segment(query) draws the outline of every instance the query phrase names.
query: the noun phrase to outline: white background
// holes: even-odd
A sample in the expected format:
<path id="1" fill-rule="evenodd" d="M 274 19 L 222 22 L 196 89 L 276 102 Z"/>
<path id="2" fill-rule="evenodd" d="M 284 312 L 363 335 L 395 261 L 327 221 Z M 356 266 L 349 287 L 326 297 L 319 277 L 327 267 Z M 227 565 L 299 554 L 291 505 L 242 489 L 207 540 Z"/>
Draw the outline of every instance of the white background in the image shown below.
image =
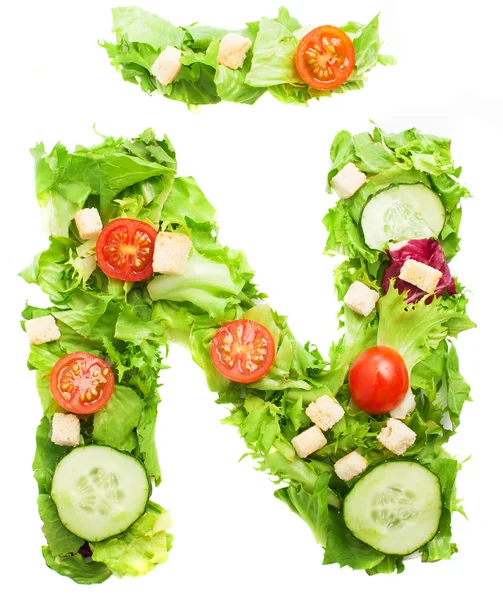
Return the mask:
<path id="1" fill-rule="evenodd" d="M 1 348 L 3 353 L 0 512 L 1 593 L 40 598 L 109 598 L 168 597 L 177 600 L 205 597 L 224 599 L 334 597 L 348 592 L 352 597 L 403 598 L 443 597 L 475 592 L 490 584 L 499 589 L 501 522 L 501 310 L 502 178 L 501 3 L 494 1 L 355 1 L 349 2 L 289 0 L 288 6 L 303 24 L 344 23 L 350 19 L 366 22 L 381 10 L 383 51 L 397 56 L 398 66 L 375 68 L 366 89 L 312 104 L 308 109 L 283 105 L 266 96 L 253 107 L 227 104 L 203 107 L 194 115 L 183 105 L 157 97 L 150 98 L 115 73 L 97 39 L 110 39 L 112 0 L 77 2 L 47 0 L 4 3 L 0 15 L 2 38 L 1 182 L 3 267 Z M 369 118 L 391 132 L 412 126 L 453 139 L 454 159 L 464 167 L 462 179 L 474 196 L 465 203 L 462 252 L 451 267 L 473 293 L 469 312 L 480 328 L 463 334 L 458 344 L 463 372 L 472 384 L 475 403 L 466 407 L 461 428 L 449 448 L 461 458 L 474 454 L 459 477 L 459 489 L 471 521 L 454 516 L 454 538 L 461 550 L 451 561 L 434 564 L 409 563 L 404 575 L 372 577 L 335 566 L 321 567 L 322 551 L 303 522 L 272 496 L 273 484 L 247 460 L 237 463 L 245 448 L 235 429 L 218 423 L 227 412 L 214 404 L 201 373 L 184 351 L 173 347 L 165 375 L 157 438 L 165 479 L 153 498 L 173 511 L 176 539 L 168 562 L 144 578 L 110 581 L 89 591 L 46 569 L 39 550 L 43 540 L 36 508 L 36 488 L 30 469 L 40 411 L 33 377 L 25 367 L 29 346 L 19 326 L 19 314 L 26 300 L 44 301 L 15 274 L 46 246 L 33 189 L 32 161 L 28 149 L 42 139 L 48 148 L 59 139 L 68 145 L 96 143 L 93 127 L 108 135 L 133 136 L 149 126 L 170 136 L 178 152 L 180 174 L 193 174 L 219 213 L 223 242 L 246 250 L 259 283 L 276 309 L 290 317 L 291 326 L 301 340 L 313 340 L 325 354 L 335 336 L 337 307 L 332 284 L 333 259 L 323 256 L 326 233 L 320 221 L 334 199 L 324 193 L 330 140 L 343 127 L 356 133 L 369 127 Z M 194 22 L 232 28 L 265 15 L 274 17 L 278 4 L 269 0 L 165 2 L 137 0 L 140 4 L 179 25 Z"/>

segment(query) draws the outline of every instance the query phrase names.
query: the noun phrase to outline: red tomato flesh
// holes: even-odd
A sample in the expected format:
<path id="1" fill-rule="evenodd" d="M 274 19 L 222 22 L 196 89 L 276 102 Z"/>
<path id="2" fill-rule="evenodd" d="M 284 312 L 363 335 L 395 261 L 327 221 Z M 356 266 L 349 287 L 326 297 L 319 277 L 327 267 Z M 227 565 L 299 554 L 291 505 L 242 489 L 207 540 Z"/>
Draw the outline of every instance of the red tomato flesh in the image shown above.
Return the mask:
<path id="1" fill-rule="evenodd" d="M 351 366 L 349 373 L 349 388 L 352 399 L 360 409 L 370 414 L 384 414 L 394 409 L 404 400 L 409 388 L 409 377 L 406 365 L 401 355 L 392 348 L 385 346 L 376 346 L 361 353 Z"/>
<path id="2" fill-rule="evenodd" d="M 210 347 L 210 353 L 212 361 L 215 367 L 223 376 L 232 381 L 243 383 L 255 382 L 265 376 L 270 369 L 275 359 L 275 344 L 270 332 L 263 325 L 251 320 L 242 319 L 228 323 L 219 329 L 212 340 Z"/>
<path id="3" fill-rule="evenodd" d="M 314 29 L 301 39 L 296 52 L 295 61 L 297 70 L 301 78 L 311 87 L 318 90 L 330 90 L 336 88 L 345 82 L 350 77 L 355 65 L 355 50 L 352 42 L 345 32 L 333 26 L 326 25 Z"/>
<path id="4" fill-rule="evenodd" d="M 56 402 L 67 411 L 78 414 L 89 414 L 97 412 L 109 401 L 114 389 L 114 375 L 109 365 L 102 359 L 92 354 L 84 352 L 77 352 L 65 356 L 58 361 L 52 369 L 50 383 L 51 392 Z"/>
<path id="5" fill-rule="evenodd" d="M 153 272 L 153 261 L 154 247 L 157 234 L 156 230 L 149 224 L 138 220 L 121 218 L 112 221 L 103 229 L 98 238 L 96 248 L 97 261 L 101 269 L 107 276 L 124 281 L 141 281 L 151 276 Z"/>

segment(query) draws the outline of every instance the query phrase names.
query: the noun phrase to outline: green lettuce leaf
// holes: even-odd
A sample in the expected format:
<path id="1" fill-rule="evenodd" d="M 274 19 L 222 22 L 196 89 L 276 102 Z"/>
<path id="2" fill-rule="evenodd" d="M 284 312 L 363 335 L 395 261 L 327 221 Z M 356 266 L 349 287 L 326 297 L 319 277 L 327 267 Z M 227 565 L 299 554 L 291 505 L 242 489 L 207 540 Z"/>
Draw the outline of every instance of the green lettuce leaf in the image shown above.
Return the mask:
<path id="1" fill-rule="evenodd" d="M 260 398 L 249 395 L 245 400 L 243 417 L 239 425 L 240 434 L 248 445 L 252 445 L 261 452 L 265 453 L 269 452 L 275 440 L 280 433 L 280 428 L 277 417 L 277 410 L 274 404 L 265 402 Z"/>
<path id="2" fill-rule="evenodd" d="M 378 31 L 379 21 L 379 14 L 365 26 L 360 26 L 354 34 L 354 38 L 355 58 L 356 70 L 359 75 L 366 73 L 379 63 L 384 64 L 394 64 L 395 60 L 391 57 L 382 57 L 379 53 L 381 45 Z M 354 31 L 354 26 L 350 28 Z"/>
<path id="3" fill-rule="evenodd" d="M 100 341 L 104 335 L 112 335 L 117 317 L 117 311 L 112 307 L 107 319 L 98 324 L 107 311 L 111 300 L 112 296 L 104 294 L 94 294 L 81 292 L 72 296 L 71 303 L 72 308 L 70 310 L 58 311 L 53 313 L 56 319 L 63 322 L 69 327 L 82 336 L 92 340 L 96 340 Z"/>
<path id="4" fill-rule="evenodd" d="M 36 431 L 36 451 L 33 462 L 33 466 L 34 476 L 38 484 L 40 494 L 50 494 L 52 478 L 57 464 L 70 450 L 70 448 L 53 444 L 50 438 L 51 422 L 48 418 L 43 417 Z"/>
<path id="5" fill-rule="evenodd" d="M 109 445 L 119 450 L 131 452 L 138 445 L 137 430 L 145 403 L 132 389 L 119 385 L 115 385 L 114 391 L 108 403 L 99 411 L 95 414 L 94 421 L 93 439 L 97 443 Z"/>
<path id="6" fill-rule="evenodd" d="M 61 522 L 55 505 L 51 498 L 48 494 L 40 494 L 38 498 L 38 506 L 40 517 L 43 522 L 42 530 L 47 540 L 50 551 L 54 556 L 72 554 L 76 553 L 84 543 L 84 540 L 76 536 L 67 530 Z"/>
<path id="7" fill-rule="evenodd" d="M 150 571 L 158 564 L 164 563 L 168 558 L 168 552 L 171 547 L 173 537 L 164 530 L 171 526 L 172 522 L 168 512 L 155 503 L 150 502 L 144 515 L 124 533 L 111 539 L 100 542 L 90 544 L 93 554 L 93 559 L 103 563 L 116 575 L 120 577 L 127 575 L 134 576 L 144 575 Z"/>
<path id="8" fill-rule="evenodd" d="M 349 531 L 345 525 L 341 514 L 333 510 L 329 510 L 329 527 L 327 533 L 325 553 L 324 557 L 323 564 L 329 564 L 338 563 L 341 567 L 348 566 L 355 570 L 370 569 L 374 568 L 384 559 L 385 555 L 377 551 L 356 539 Z"/>
<path id="9" fill-rule="evenodd" d="M 148 284 L 147 288 L 152 300 L 168 300 L 180 302 L 189 302 L 207 313 L 212 317 L 220 319 L 224 318 L 228 307 L 239 302 L 238 297 L 244 282 L 236 281 L 233 277 L 227 265 L 214 262 L 200 255 L 197 251 L 193 250 L 189 259 L 184 273 L 180 275 L 163 275 L 157 276 Z"/>
<path id="10" fill-rule="evenodd" d="M 442 514 L 439 531 L 435 536 L 427 545 L 422 555 L 422 560 L 426 562 L 434 562 L 438 560 L 448 560 L 457 550 L 456 545 L 451 542 L 451 523 L 452 513 L 456 511 L 463 513 L 456 496 L 456 481 L 457 475 L 461 468 L 461 464 L 447 453 L 443 450 L 437 453 L 432 453 L 427 447 L 420 457 L 421 462 L 437 475 L 440 481 L 444 505 L 444 509 Z"/>
<path id="11" fill-rule="evenodd" d="M 324 474 L 319 476 L 312 493 L 307 492 L 300 486 L 291 486 L 279 489 L 275 492 L 275 496 L 287 504 L 293 512 L 299 515 L 311 528 L 317 542 L 323 545 L 325 544 L 329 517 L 328 503 L 327 496 L 328 492 L 329 474 Z"/>
<path id="12" fill-rule="evenodd" d="M 261 19 L 253 51 L 253 59 L 251 68 L 245 80 L 248 85 L 258 87 L 265 87 L 284 84 L 303 84 L 303 81 L 298 74 L 295 65 L 295 54 L 298 44 L 298 40 L 289 28 L 275 20 L 265 18 Z"/>
<path id="13" fill-rule="evenodd" d="M 384 559 L 374 567 L 366 570 L 368 575 L 385 574 L 390 574 L 395 572 L 399 574 L 403 572 L 405 568 L 403 561 L 403 557 L 399 556 L 389 555 L 385 555 Z"/>
<path id="14" fill-rule="evenodd" d="M 159 485 L 161 481 L 161 470 L 158 457 L 155 440 L 155 432 L 158 409 L 158 405 L 161 400 L 157 391 L 153 391 L 145 400 L 145 407 L 142 412 L 140 418 L 137 428 L 138 444 L 138 450 L 148 475 L 155 478 L 156 485 Z"/>
<path id="15" fill-rule="evenodd" d="M 448 343 L 444 340 L 434 349 L 429 353 L 425 359 L 416 364 L 412 370 L 410 377 L 410 384 L 412 389 L 419 389 L 423 390 L 431 402 L 435 402 L 440 385 L 445 372 L 448 350 Z"/>
<path id="16" fill-rule="evenodd" d="M 48 547 L 43 547 L 42 552 L 48 567 L 61 575 L 71 578 L 77 583 L 87 585 L 105 582 L 112 574 L 109 568 L 102 563 L 91 561 L 89 562 L 79 554 L 68 556 L 54 556 L 50 551 Z"/>
<path id="17" fill-rule="evenodd" d="M 333 474 L 329 464 L 316 461 L 308 461 L 298 458 L 291 444 L 285 440 L 281 435 L 275 441 L 274 446 L 267 454 L 263 455 L 254 454 L 259 460 L 259 469 L 265 471 L 278 480 L 292 484 L 300 484 L 305 491 L 310 493 L 314 492 L 319 475 L 328 474 Z M 337 494 L 330 488 L 327 492 L 327 503 L 333 507 L 340 508 L 340 500 Z"/>
<path id="18" fill-rule="evenodd" d="M 163 50 L 167 45 L 178 47 L 182 44 L 185 36 L 185 32 L 159 17 L 138 7 L 126 6 L 128 7 L 118 7 L 112 9 L 113 25 L 113 31 L 120 37 L 124 37 L 130 42 L 141 42 L 149 45 L 156 49 Z"/>
<path id="19" fill-rule="evenodd" d="M 196 223 L 214 223 L 216 211 L 206 198 L 202 191 L 192 177 L 176 177 L 162 210 L 162 221 L 173 223 L 185 223 L 185 218 L 188 217 Z"/>
<path id="20" fill-rule="evenodd" d="M 460 425 L 460 416 L 465 402 L 472 401 L 470 394 L 471 388 L 459 371 L 459 359 L 455 347 L 452 343 L 447 356 L 445 378 L 446 376 L 447 408 L 454 431 Z"/>

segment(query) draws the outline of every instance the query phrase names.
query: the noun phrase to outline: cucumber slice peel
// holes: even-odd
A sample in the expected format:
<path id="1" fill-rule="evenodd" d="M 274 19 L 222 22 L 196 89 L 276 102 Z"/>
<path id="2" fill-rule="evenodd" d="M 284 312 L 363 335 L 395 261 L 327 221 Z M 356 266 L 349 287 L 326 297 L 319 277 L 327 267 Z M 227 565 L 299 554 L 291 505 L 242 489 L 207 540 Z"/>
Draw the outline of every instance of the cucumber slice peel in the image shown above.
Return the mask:
<path id="1" fill-rule="evenodd" d="M 51 495 L 62 523 L 72 533 L 90 542 L 100 541 L 123 532 L 145 512 L 150 494 L 150 483 L 144 467 L 136 458 L 107 446 L 90 445 L 74 449 L 59 462 L 55 471 L 52 484 Z"/>
<path id="2" fill-rule="evenodd" d="M 440 482 L 437 476 L 420 464 L 412 461 L 391 461 L 377 466 L 358 481 L 345 498 L 343 506 L 343 515 L 346 526 L 356 538 L 383 553 L 397 555 L 408 555 L 427 544 L 438 533 L 442 511 L 442 502 Z"/>

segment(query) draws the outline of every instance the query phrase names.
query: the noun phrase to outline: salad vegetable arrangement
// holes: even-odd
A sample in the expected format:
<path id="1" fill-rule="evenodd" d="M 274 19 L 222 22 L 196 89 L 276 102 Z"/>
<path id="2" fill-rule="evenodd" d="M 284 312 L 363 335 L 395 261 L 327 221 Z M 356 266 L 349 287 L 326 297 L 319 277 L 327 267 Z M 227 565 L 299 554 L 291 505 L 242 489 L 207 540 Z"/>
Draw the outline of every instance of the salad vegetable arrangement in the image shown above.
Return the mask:
<path id="1" fill-rule="evenodd" d="M 267 91 L 283 103 L 306 104 L 310 99 L 362 88 L 368 72 L 378 64 L 389 65 L 396 62 L 391 56 L 380 54 L 381 43 L 378 31 L 378 15 L 366 25 L 351 22 L 339 28 L 327 24 L 313 29 L 304 27 L 283 6 L 275 20 L 263 17 L 260 21 L 249 23 L 241 31 L 232 31 L 196 24 L 185 27 L 176 27 L 167 21 L 138 7 L 118 7 L 113 10 L 113 30 L 116 35 L 116 43 L 103 43 L 113 65 L 119 68 L 125 81 L 140 85 L 143 91 L 151 93 L 157 90 L 162 95 L 191 105 L 212 104 L 224 101 L 253 104 Z"/>
<path id="2" fill-rule="evenodd" d="M 134 140 L 105 138 L 101 145 L 69 152 L 59 143 L 48 155 L 41 144 L 34 149 L 37 195 L 51 235 L 50 244 L 21 275 L 29 282 L 38 284 L 54 303 L 52 309 L 25 308 L 25 327 L 32 343 L 29 364 L 35 371 L 44 414 L 38 433 L 34 468 L 40 491 L 39 506 L 48 544 L 43 553 L 49 567 L 82 583 L 103 582 L 111 573 L 140 575 L 166 559 L 171 542 L 168 513 L 150 500 L 150 481 L 161 482 L 154 438 L 161 353 L 168 342 L 185 345 L 205 373 L 210 388 L 231 411 L 225 422 L 237 427 L 258 467 L 281 484 L 275 495 L 306 521 L 325 550 L 324 562 L 366 570 L 369 574 L 402 571 L 404 558 L 419 550 L 424 561 L 448 559 L 457 548 L 451 542 L 451 514 L 462 510 L 456 497 L 455 480 L 461 465 L 442 448 L 455 431 L 470 390 L 459 372 L 457 354 L 450 338 L 474 326 L 466 314 L 467 298 L 447 266 L 459 247 L 460 199 L 469 194 L 457 181 L 448 141 L 410 130 L 390 137 L 377 128 L 372 135 L 341 133 L 334 139 L 329 183 L 341 198 L 324 220 L 330 233 L 326 249 L 348 257 L 335 271 L 336 291 L 345 304 L 340 318 L 345 330 L 326 362 L 314 346 L 297 341 L 284 318 L 270 308 L 253 282 L 253 272 L 243 253 L 219 244 L 215 211 L 193 179 L 176 176 L 176 155 L 168 139 L 157 140 L 150 129 Z M 363 218 L 372 209 L 372 220 Z"/>

